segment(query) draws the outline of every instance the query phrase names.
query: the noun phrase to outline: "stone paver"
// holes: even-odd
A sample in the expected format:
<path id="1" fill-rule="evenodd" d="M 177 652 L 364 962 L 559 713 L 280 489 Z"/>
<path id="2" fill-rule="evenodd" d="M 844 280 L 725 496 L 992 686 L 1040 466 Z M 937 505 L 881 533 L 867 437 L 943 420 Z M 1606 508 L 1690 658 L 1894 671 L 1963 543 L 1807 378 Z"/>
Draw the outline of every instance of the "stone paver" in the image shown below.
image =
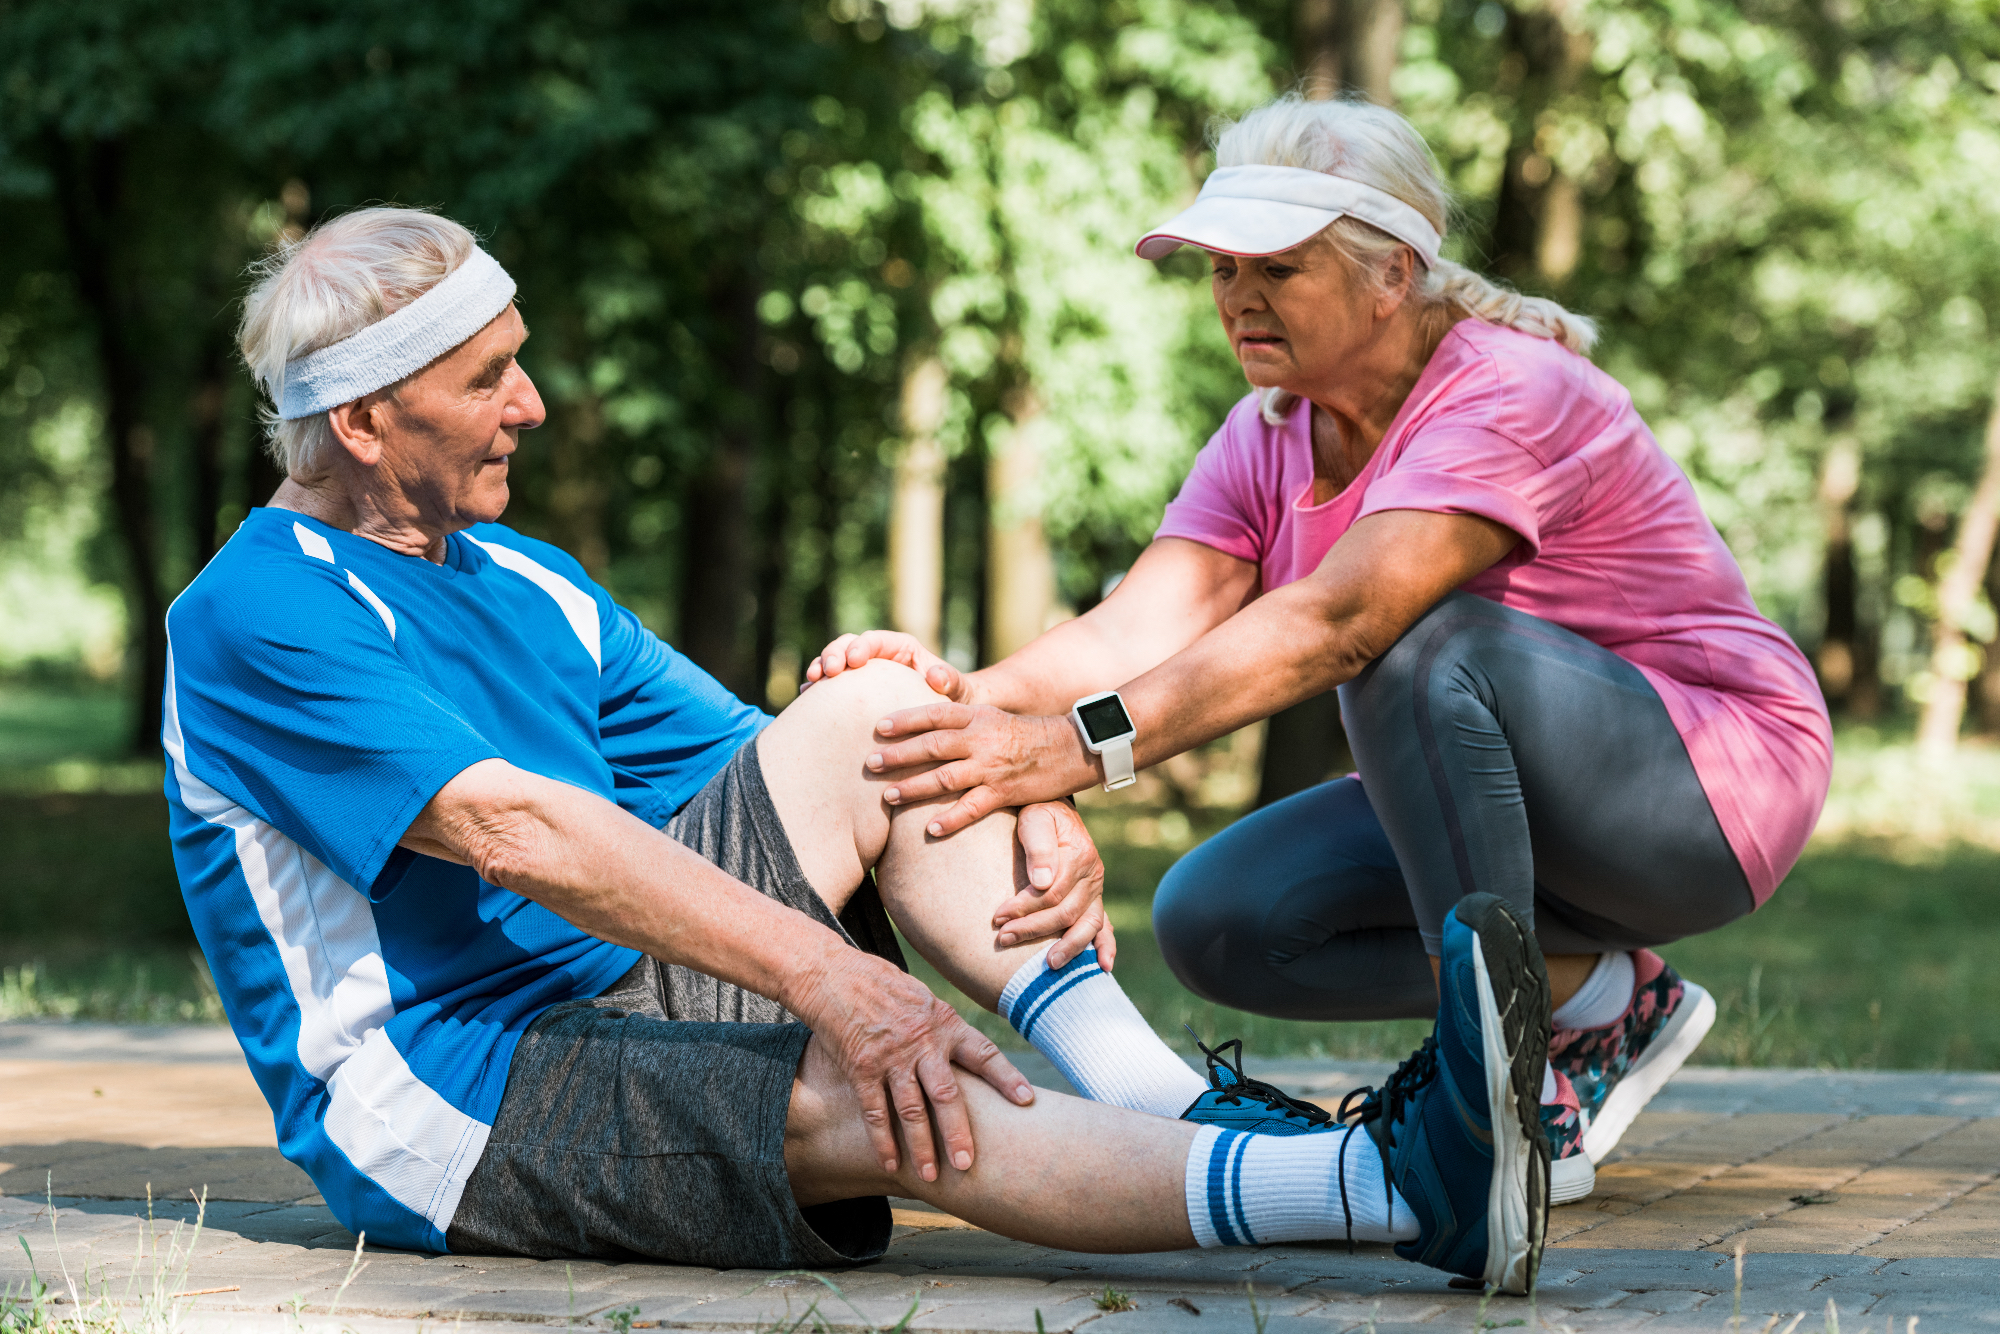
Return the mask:
<path id="1" fill-rule="evenodd" d="M 1514 1320 L 1572 1330 L 1721 1331 L 1731 1328 L 1737 1247 L 1744 1248 L 1743 1330 L 1821 1332 L 1829 1300 L 1848 1329 L 1894 1327 L 1920 1316 L 1924 1332 L 2000 1327 L 2000 1076 L 1687 1070 L 1631 1129 L 1590 1199 L 1556 1211 L 1537 1300 L 1483 1299 L 1378 1247 L 1298 1246 L 1109 1257 L 1045 1250 L 992 1235 L 916 1201 L 895 1201 L 896 1240 L 880 1264 L 828 1277 L 838 1292 L 806 1276 L 668 1266 L 419 1255 L 369 1248 L 347 1286 L 356 1243 L 273 1147 L 270 1120 L 226 1034 L 213 1029 L 136 1030 L 89 1026 L 0 1025 L 0 1240 L 29 1242 L 0 1248 L 0 1286 L 22 1290 L 32 1266 L 64 1292 L 63 1270 L 82 1292 L 163 1274 L 195 1332 L 284 1327 L 321 1332 L 437 1328 L 500 1332 L 538 1325 L 729 1330 L 781 1327 L 811 1315 L 800 1328 L 988 1331 L 1169 1330 L 1208 1334 L 1508 1328 Z M 1268 1062 L 1254 1072 L 1326 1103 L 1388 1069 L 1360 1063 Z M 1039 1084 L 1061 1086 L 1031 1054 L 1017 1062 Z M 209 1204 L 198 1240 L 191 1192 L 206 1185 Z"/>

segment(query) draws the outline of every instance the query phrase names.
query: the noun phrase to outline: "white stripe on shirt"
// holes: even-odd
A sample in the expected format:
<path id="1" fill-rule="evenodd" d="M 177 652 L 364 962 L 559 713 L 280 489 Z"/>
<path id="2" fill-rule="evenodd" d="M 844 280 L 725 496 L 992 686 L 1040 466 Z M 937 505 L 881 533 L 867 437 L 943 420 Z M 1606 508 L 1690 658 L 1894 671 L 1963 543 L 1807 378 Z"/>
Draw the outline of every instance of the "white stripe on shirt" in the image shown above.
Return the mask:
<path id="1" fill-rule="evenodd" d="M 278 951 L 300 1019 L 297 1060 L 312 1077 L 328 1084 L 332 1097 L 323 1124 L 326 1134 L 357 1168 L 404 1206 L 426 1218 L 441 1232 L 449 1228 L 467 1177 L 481 1154 L 490 1128 L 452 1106 L 417 1078 L 382 1027 L 395 1011 L 371 906 L 366 898 L 298 844 L 191 774 L 178 716 L 172 638 L 168 638 L 163 743 L 172 760 L 182 802 L 193 815 L 233 831 L 240 869 Z"/>
<path id="2" fill-rule="evenodd" d="M 556 602 L 583 646 L 602 671 L 598 609 L 594 600 L 571 582 L 515 549 L 460 534 L 490 555 L 500 566 L 527 578 L 541 588 Z"/>

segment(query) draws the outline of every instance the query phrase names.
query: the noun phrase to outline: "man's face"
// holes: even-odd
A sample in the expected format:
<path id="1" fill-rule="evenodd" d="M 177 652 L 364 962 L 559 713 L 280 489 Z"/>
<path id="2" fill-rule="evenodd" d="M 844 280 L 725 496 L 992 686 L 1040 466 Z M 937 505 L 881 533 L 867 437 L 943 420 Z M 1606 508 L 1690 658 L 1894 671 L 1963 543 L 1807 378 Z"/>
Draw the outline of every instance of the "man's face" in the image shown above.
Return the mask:
<path id="1" fill-rule="evenodd" d="M 378 470 L 425 526 L 448 532 L 499 519 L 508 502 L 508 459 L 518 446 L 520 431 L 541 425 L 546 412 L 534 384 L 514 359 L 528 332 L 517 310 L 511 305 L 475 335 L 372 405 L 382 447 Z"/>

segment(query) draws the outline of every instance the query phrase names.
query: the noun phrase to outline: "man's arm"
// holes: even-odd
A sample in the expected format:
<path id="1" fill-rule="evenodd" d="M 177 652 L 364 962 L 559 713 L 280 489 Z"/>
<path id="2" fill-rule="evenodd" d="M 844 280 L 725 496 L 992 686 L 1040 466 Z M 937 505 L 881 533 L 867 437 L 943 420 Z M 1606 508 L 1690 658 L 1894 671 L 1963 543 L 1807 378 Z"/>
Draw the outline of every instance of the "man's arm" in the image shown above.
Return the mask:
<path id="1" fill-rule="evenodd" d="M 825 1040 L 861 1096 L 865 1119 L 885 1170 L 895 1171 L 897 1152 L 891 1124 L 898 1119 L 923 1179 L 936 1179 L 935 1151 L 925 1102 L 934 1110 L 947 1154 L 963 1171 L 972 1161 L 971 1133 L 951 1070 L 953 1062 L 975 1072 L 1020 1104 L 1032 1101 L 1032 1090 L 994 1046 L 919 982 L 885 961 L 852 948 L 832 931 L 732 878 L 687 848 L 604 798 L 493 759 L 479 762 L 459 773 L 421 811 L 400 843 L 413 851 L 473 867 L 484 879 L 539 903 L 594 936 L 709 974 L 777 1001 Z"/>

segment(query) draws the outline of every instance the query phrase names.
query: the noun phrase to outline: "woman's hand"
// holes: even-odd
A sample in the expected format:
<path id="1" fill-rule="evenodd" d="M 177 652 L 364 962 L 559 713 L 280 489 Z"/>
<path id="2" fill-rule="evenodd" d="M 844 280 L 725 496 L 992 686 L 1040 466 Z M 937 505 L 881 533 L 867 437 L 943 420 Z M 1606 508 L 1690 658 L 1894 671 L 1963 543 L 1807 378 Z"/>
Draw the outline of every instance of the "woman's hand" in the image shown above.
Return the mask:
<path id="1" fill-rule="evenodd" d="M 788 994 L 785 1003 L 813 1030 L 858 1095 L 867 1132 L 885 1172 L 899 1168 L 895 1133 L 898 1123 L 919 1178 L 936 1181 L 939 1142 L 946 1160 L 961 1172 L 974 1164 L 973 1135 L 954 1067 L 984 1079 L 1016 1105 L 1031 1104 L 1034 1090 L 991 1041 L 972 1027 L 917 979 L 874 956 L 844 947 Z"/>
<path id="2" fill-rule="evenodd" d="M 883 793 L 891 806 L 961 792 L 961 799 L 928 822 L 928 833 L 939 837 L 954 833 L 1007 806 L 1024 806 L 1065 796 L 1097 781 L 1097 768 L 1068 718 L 1013 715 L 990 707 L 942 702 L 901 711 L 876 724 L 879 736 L 908 738 L 885 746 L 867 758 L 868 768 L 881 774 L 928 765 L 926 770 L 898 780 Z"/>
<path id="3" fill-rule="evenodd" d="M 1060 968 L 1094 943 L 1101 968 L 1112 970 L 1116 952 L 1115 934 L 1103 906 L 1104 865 L 1081 818 L 1072 805 L 1059 801 L 1033 804 L 1020 809 L 1016 834 L 1023 852 L 1029 884 L 997 908 L 993 920 L 1002 948 L 1059 934 L 1047 957 L 1049 968 Z"/>
<path id="4" fill-rule="evenodd" d="M 898 662 L 919 672 L 926 684 L 940 695 L 960 703 L 972 703 L 970 679 L 952 665 L 929 650 L 912 635 L 892 631 L 872 630 L 858 635 L 846 634 L 831 642 L 807 667 L 801 689 L 877 658 Z"/>

